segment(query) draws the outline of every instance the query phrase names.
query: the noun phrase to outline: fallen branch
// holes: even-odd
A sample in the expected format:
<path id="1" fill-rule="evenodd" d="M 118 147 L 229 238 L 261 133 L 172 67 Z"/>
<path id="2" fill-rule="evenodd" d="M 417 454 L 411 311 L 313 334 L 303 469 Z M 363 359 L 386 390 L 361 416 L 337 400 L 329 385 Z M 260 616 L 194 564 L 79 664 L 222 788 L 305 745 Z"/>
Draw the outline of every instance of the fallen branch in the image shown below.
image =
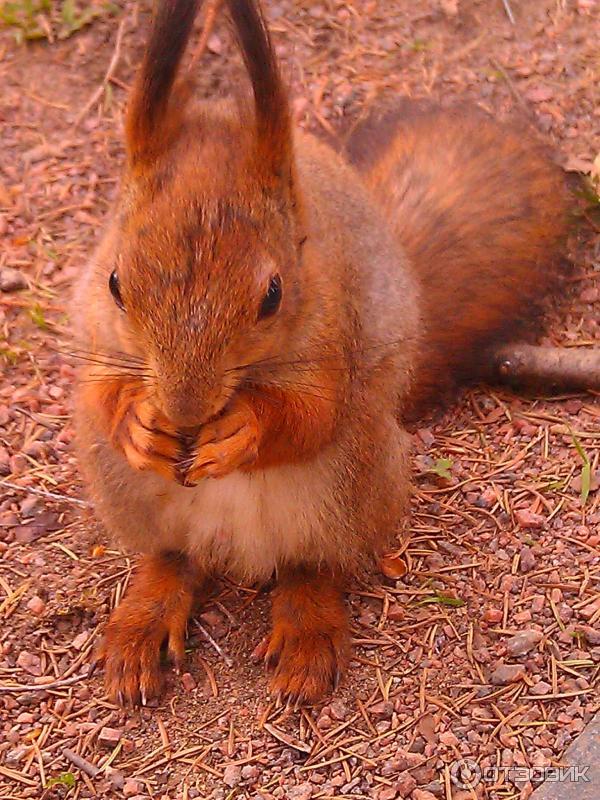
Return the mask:
<path id="1" fill-rule="evenodd" d="M 548 391 L 573 391 L 600 390 L 600 348 L 566 348 L 520 344 L 510 344 L 494 352 L 494 378 L 500 383 L 512 385 L 525 385 Z"/>
<path id="2" fill-rule="evenodd" d="M 101 769 L 97 767 L 86 759 L 69 749 L 65 748 L 62 752 L 63 756 L 75 766 L 91 778 L 94 779 L 101 771 Z"/>
<path id="3" fill-rule="evenodd" d="M 46 683 L 34 684 L 0 684 L 0 693 L 20 693 L 26 691 L 46 691 L 61 688 L 75 684 L 88 677 L 87 672 L 86 674 L 73 676 Z"/>
<path id="4" fill-rule="evenodd" d="M 91 507 L 90 503 L 66 495 L 52 492 L 33 487 L 21 486 L 0 478 L 0 485 L 13 491 L 36 495 L 44 498 L 72 504 L 87 508 Z"/>

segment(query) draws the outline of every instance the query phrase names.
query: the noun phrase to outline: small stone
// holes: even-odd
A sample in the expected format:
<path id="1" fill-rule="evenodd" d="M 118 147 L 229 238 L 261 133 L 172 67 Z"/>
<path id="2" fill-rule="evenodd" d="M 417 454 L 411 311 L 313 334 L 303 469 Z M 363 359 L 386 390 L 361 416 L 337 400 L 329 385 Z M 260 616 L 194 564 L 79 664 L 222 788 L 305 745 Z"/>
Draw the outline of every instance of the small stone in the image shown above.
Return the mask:
<path id="1" fill-rule="evenodd" d="M 579 615 L 585 619 L 590 619 L 595 616 L 600 609 L 600 598 L 587 604 L 578 611 Z"/>
<path id="2" fill-rule="evenodd" d="M 552 693 L 552 689 L 551 685 L 544 681 L 540 681 L 529 689 L 530 693 L 537 696 L 550 694 Z"/>
<path id="3" fill-rule="evenodd" d="M 0 476 L 5 476 L 9 475 L 11 471 L 10 462 L 10 455 L 7 449 L 1 446 L 0 447 Z"/>
<path id="4" fill-rule="evenodd" d="M 241 767 L 235 765 L 229 764 L 225 769 L 223 775 L 223 781 L 226 786 L 230 788 L 235 788 L 242 781 Z"/>
<path id="5" fill-rule="evenodd" d="M 34 676 L 38 677 L 42 675 L 41 660 L 38 656 L 27 651 L 21 651 L 16 662 L 17 666 Z"/>
<path id="6" fill-rule="evenodd" d="M 439 734 L 439 742 L 445 745 L 455 747 L 459 745 L 459 741 L 455 734 L 450 731 L 446 731 Z"/>
<path id="7" fill-rule="evenodd" d="M 89 639 L 89 635 L 90 635 L 88 631 L 81 631 L 73 640 L 71 646 L 78 651 L 81 651 Z"/>
<path id="8" fill-rule="evenodd" d="M 528 509 L 520 509 L 515 511 L 515 518 L 520 528 L 527 529 L 538 529 L 542 528 L 545 522 L 545 516 L 535 513 Z"/>
<path id="9" fill-rule="evenodd" d="M 503 611 L 499 609 L 494 608 L 490 608 L 485 610 L 483 614 L 483 620 L 490 623 L 495 624 L 501 622 L 503 618 Z"/>
<path id="10" fill-rule="evenodd" d="M 125 797 L 131 798 L 140 793 L 142 786 L 135 780 L 127 780 L 124 784 L 122 790 Z"/>
<path id="11" fill-rule="evenodd" d="M 390 719 L 394 710 L 394 706 L 392 702 L 388 701 L 383 701 L 376 704 L 369 709 L 372 714 L 377 717 L 381 719 Z"/>
<path id="12" fill-rule="evenodd" d="M 27 607 L 30 611 L 38 616 L 40 616 L 45 612 L 46 604 L 43 599 L 36 595 L 30 599 L 27 604 Z"/>
<path id="13" fill-rule="evenodd" d="M 348 709 L 344 702 L 336 698 L 330 705 L 330 714 L 331 718 L 337 721 L 344 721 L 348 714 Z"/>
<path id="14" fill-rule="evenodd" d="M 398 793 L 401 798 L 408 798 L 418 785 L 414 777 L 408 772 L 402 772 L 395 783 L 395 787 Z"/>
<path id="15" fill-rule="evenodd" d="M 122 730 L 108 727 L 102 727 L 98 736 L 98 743 L 108 749 L 113 749 L 118 744 L 122 737 Z"/>
<path id="16" fill-rule="evenodd" d="M 528 546 L 524 546 L 520 552 L 520 568 L 521 572 L 527 573 L 532 571 L 535 567 L 537 563 L 536 558 L 532 551 Z"/>
<path id="17" fill-rule="evenodd" d="M 584 636 L 586 640 L 589 644 L 593 646 L 600 645 L 600 629 L 594 628 L 590 626 L 584 626 L 582 625 L 577 628 Z"/>
<path id="18" fill-rule="evenodd" d="M 38 497 L 32 496 L 28 496 L 20 503 L 19 508 L 21 515 L 25 518 L 33 516 L 33 512 L 39 507 L 40 501 Z"/>
<path id="19" fill-rule="evenodd" d="M 525 630 L 508 639 L 506 643 L 506 648 L 509 655 L 513 657 L 522 655 L 529 652 L 532 649 L 542 640 L 543 636 L 542 632 L 535 630 Z"/>
<path id="20" fill-rule="evenodd" d="M 532 621 L 532 615 L 530 610 L 523 610 L 525 611 L 518 612 L 513 615 L 513 618 L 516 624 L 523 624 Z"/>
<path id="21" fill-rule="evenodd" d="M 427 790 L 422 790 L 417 788 L 413 792 L 412 796 L 414 800 L 437 800 L 436 796 Z"/>
<path id="22" fill-rule="evenodd" d="M 7 293 L 10 292 L 22 290 L 28 288 L 28 282 L 22 273 L 18 270 L 6 267 L 0 270 L 0 291 Z"/>
<path id="23" fill-rule="evenodd" d="M 431 448 L 435 441 L 435 437 L 431 429 L 427 428 L 417 430 L 417 435 L 419 438 L 427 448 Z"/>
<path id="24" fill-rule="evenodd" d="M 247 764 L 242 769 L 241 775 L 243 780 L 255 780 L 260 777 L 260 771 L 255 765 Z"/>
<path id="25" fill-rule="evenodd" d="M 596 287 L 591 287 L 583 290 L 580 296 L 581 300 L 586 303 L 596 303 L 600 298 L 600 290 Z"/>
<path id="26" fill-rule="evenodd" d="M 473 657 L 478 663 L 485 664 L 491 662 L 491 655 L 489 649 L 484 647 L 473 649 Z"/>
<path id="27" fill-rule="evenodd" d="M 330 730 L 333 726 L 333 721 L 329 715 L 322 713 L 319 717 L 317 721 L 317 729 L 324 731 Z"/>
<path id="28" fill-rule="evenodd" d="M 500 664 L 492 674 L 490 680 L 493 685 L 504 685 L 516 682 L 520 680 L 525 676 L 525 669 L 520 665 Z"/>
<path id="29" fill-rule="evenodd" d="M 184 689 L 188 693 L 192 691 L 196 688 L 196 682 L 191 673 L 187 672 L 181 675 L 181 682 Z"/>
<path id="30" fill-rule="evenodd" d="M 397 792 L 395 788 L 390 786 L 384 786 L 379 789 L 376 796 L 377 800 L 396 800 L 397 796 Z"/>
<path id="31" fill-rule="evenodd" d="M 439 780 L 436 780 L 431 782 L 424 787 L 424 790 L 428 791 L 432 794 L 437 798 L 441 798 L 445 797 L 445 792 L 444 787 Z"/>
<path id="32" fill-rule="evenodd" d="M 288 788 L 286 792 L 286 797 L 290 800 L 310 800 L 313 793 L 313 785 L 307 781 Z"/>

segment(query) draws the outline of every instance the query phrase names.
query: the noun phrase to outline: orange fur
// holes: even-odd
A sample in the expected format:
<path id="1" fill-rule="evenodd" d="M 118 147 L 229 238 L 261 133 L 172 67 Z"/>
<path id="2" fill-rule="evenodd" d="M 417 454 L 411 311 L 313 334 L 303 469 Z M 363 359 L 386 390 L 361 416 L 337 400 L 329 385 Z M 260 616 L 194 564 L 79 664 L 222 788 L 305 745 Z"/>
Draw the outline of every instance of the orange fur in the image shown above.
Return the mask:
<path id="1" fill-rule="evenodd" d="M 473 111 L 456 114 L 421 107 L 359 125 L 348 142 L 348 153 L 360 172 L 315 138 L 291 130 L 289 106 L 263 17 L 255 0 L 227 0 L 250 80 L 254 103 L 198 102 L 177 75 L 198 3 L 188 0 L 160 0 L 146 54 L 132 94 L 127 123 L 127 167 L 111 226 L 78 286 L 80 342 L 87 359 L 101 366 L 83 368 L 76 413 L 80 459 L 101 518 L 122 543 L 150 554 L 109 624 L 101 652 L 109 693 L 134 702 L 159 690 L 158 650 L 165 636 L 179 659 L 195 581 L 194 570 L 228 572 L 239 580 L 279 579 L 273 599 L 273 629 L 267 654 L 274 692 L 311 703 L 329 690 L 347 659 L 348 635 L 342 592 L 345 577 L 367 569 L 398 530 L 409 500 L 408 439 L 397 414 L 421 409 L 454 383 L 483 376 L 491 347 L 524 324 L 534 297 L 548 292 L 558 269 L 564 202 L 560 178 L 535 144 Z M 279 293 L 275 306 L 265 306 L 274 285 Z"/>
<path id="2" fill-rule="evenodd" d="M 131 582 L 127 596 L 112 613 L 101 644 L 96 654 L 96 660 L 104 666 L 107 691 L 114 701 L 138 703 L 157 695 L 161 688 L 160 651 L 162 643 L 167 641 L 168 655 L 178 667 L 182 665 L 185 656 L 184 641 L 187 622 L 192 606 L 197 577 L 188 560 L 178 554 L 166 554 L 146 557 Z"/>
<path id="3" fill-rule="evenodd" d="M 462 382 L 483 380 L 492 374 L 493 349 L 499 341 L 516 340 L 538 321 L 548 295 L 556 285 L 566 236 L 568 201 L 565 181 L 559 167 L 552 165 L 543 146 L 523 124 L 509 123 L 502 129 L 484 113 L 470 107 L 442 110 L 431 104 L 405 101 L 389 112 L 377 112 L 357 125 L 345 146 L 359 168 L 409 257 L 422 289 L 422 332 L 412 391 L 402 404 L 414 416 Z"/>
<path id="4" fill-rule="evenodd" d="M 347 614 L 344 605 L 342 587 L 331 574 L 299 570 L 294 572 L 285 572 L 279 577 L 278 586 L 273 595 L 272 617 L 273 621 L 272 631 L 265 655 L 265 662 L 272 672 L 271 685 L 274 692 L 286 696 L 293 702 L 314 702 L 319 700 L 332 685 L 336 686 L 348 659 L 349 637 Z"/>

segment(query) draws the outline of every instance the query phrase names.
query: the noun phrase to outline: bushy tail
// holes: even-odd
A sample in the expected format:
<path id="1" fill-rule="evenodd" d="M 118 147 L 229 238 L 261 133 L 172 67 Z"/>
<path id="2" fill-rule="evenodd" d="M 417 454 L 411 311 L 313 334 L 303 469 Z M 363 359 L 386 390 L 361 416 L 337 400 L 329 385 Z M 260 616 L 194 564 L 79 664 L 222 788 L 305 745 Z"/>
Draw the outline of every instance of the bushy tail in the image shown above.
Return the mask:
<path id="1" fill-rule="evenodd" d="M 562 172 L 549 159 L 534 137 L 518 128 L 501 126 L 475 109 L 458 109 L 451 112 L 405 104 L 400 110 L 381 119 L 379 127 L 370 120 L 370 137 L 358 128 L 348 144 L 349 153 L 364 171 L 366 180 L 381 203 L 419 278 L 422 294 L 423 336 L 409 411 L 415 414 L 437 400 L 458 383 L 489 378 L 493 364 L 494 346 L 524 336 L 540 316 L 543 303 L 557 281 L 566 231 L 567 199 Z M 375 143 L 378 130 L 382 138 L 378 154 Z"/>

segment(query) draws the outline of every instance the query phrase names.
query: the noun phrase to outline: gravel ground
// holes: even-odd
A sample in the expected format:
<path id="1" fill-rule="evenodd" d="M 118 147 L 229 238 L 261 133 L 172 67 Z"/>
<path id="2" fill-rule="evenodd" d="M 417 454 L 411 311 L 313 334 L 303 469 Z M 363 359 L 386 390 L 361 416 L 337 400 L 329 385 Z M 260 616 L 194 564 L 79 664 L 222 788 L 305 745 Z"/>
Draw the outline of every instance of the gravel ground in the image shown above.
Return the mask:
<path id="1" fill-rule="evenodd" d="M 70 399 L 73 369 L 63 350 L 69 323 L 69 285 L 97 238 L 116 186 L 122 155 L 122 114 L 126 90 L 139 59 L 150 3 L 127 1 L 116 16 L 100 15 L 76 33 L 57 14 L 31 23 L 47 38 L 19 45 L 10 29 L 0 33 L 2 162 L 0 166 L 0 483 L 0 798 L 289 798 L 299 800 L 335 797 L 415 800 L 529 797 L 537 782 L 509 769 L 464 789 L 453 765 L 462 758 L 487 768 L 560 765 L 563 752 L 597 711 L 600 652 L 600 405 L 593 395 L 527 399 L 496 390 L 469 390 L 448 412 L 422 422 L 414 434 L 416 479 L 410 543 L 402 558 L 408 572 L 400 579 L 379 576 L 350 595 L 356 655 L 337 696 L 325 705 L 295 713 L 270 703 L 262 667 L 248 657 L 267 631 L 268 598 L 254 588 L 220 582 L 191 625 L 187 674 L 167 674 L 167 690 L 160 705 L 136 710 L 116 708 L 103 697 L 101 676 L 86 677 L 88 659 L 102 625 L 125 589 L 136 559 L 111 548 L 85 501 L 71 447 Z M 366 102 L 399 93 L 448 101 L 466 96 L 500 116 L 514 109 L 532 116 L 570 172 L 592 171 L 600 137 L 599 4 L 594 0 L 512 1 L 513 25 L 501 0 L 271 1 L 266 4 L 301 123 L 329 137 Z M 600 344 L 600 220 L 589 203 L 581 203 L 571 244 L 575 268 L 568 282 L 568 310 L 555 315 L 549 340 L 569 347 Z M 226 28 L 219 20 L 198 69 L 200 92 L 219 92 L 239 69 Z"/>

